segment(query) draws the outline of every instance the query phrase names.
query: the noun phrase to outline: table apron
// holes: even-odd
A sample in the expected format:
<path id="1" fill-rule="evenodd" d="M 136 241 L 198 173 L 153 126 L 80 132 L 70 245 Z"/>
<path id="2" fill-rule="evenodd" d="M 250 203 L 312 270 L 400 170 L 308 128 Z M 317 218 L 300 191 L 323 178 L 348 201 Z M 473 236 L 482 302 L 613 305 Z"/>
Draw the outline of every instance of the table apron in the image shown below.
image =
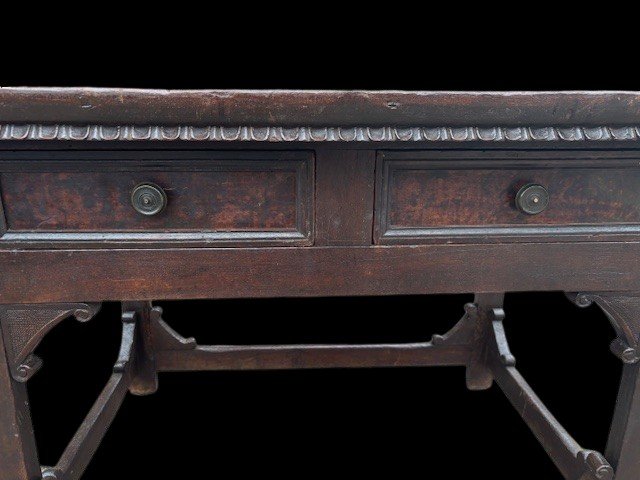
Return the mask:
<path id="1" fill-rule="evenodd" d="M 563 243 L 525 243 L 507 244 L 340 247 L 227 248 L 80 250 L 0 250 L 0 303 L 72 302 L 216 298 L 391 295 L 512 291 L 627 291 L 637 289 L 640 281 L 640 242 L 595 242 Z"/>

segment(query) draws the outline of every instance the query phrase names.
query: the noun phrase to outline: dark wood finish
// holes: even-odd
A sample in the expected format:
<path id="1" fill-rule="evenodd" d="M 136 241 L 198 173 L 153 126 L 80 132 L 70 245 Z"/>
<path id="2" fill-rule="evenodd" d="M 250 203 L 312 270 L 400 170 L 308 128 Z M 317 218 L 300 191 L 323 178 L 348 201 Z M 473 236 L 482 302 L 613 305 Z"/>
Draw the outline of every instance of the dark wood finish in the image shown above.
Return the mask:
<path id="1" fill-rule="evenodd" d="M 390 227 L 419 228 L 445 226 L 518 225 L 599 224 L 613 223 L 640 224 L 640 193 L 634 189 L 640 179 L 640 169 L 584 169 L 576 168 L 525 170 L 504 170 L 499 167 L 473 170 L 426 170 L 415 168 L 399 168 L 391 173 L 388 220 Z M 551 200 L 548 210 L 538 214 L 524 214 L 515 208 L 515 195 L 521 186 L 529 183 L 539 183 L 549 189 Z"/>
<path id="2" fill-rule="evenodd" d="M 640 445 L 640 363 L 624 364 L 620 388 L 610 434 L 605 455 L 616 470 L 616 480 L 629 480 L 636 479 L 640 470 L 640 459 L 638 455 L 638 445 Z"/>
<path id="3" fill-rule="evenodd" d="M 566 295 L 578 306 L 584 308 L 595 303 L 601 308 L 610 321 L 617 335 L 617 339 L 611 345 L 612 352 L 626 364 L 632 364 L 640 361 L 640 300 L 635 292 L 627 293 L 603 292 L 590 292 L 588 293 L 571 293 Z"/>
<path id="4" fill-rule="evenodd" d="M 185 231 L 201 230 L 226 231 L 294 230 L 296 226 L 296 176 L 293 172 L 236 171 L 200 172 L 75 173 L 15 173 L 2 175 L 2 183 L 9 231 Z M 132 207 L 130 197 L 135 186 L 146 181 L 161 185 L 171 197 L 165 211 L 156 216 L 148 217 L 140 216 Z"/>
<path id="5" fill-rule="evenodd" d="M 0 182 L 0 237 L 5 234 L 7 229 L 6 220 L 4 212 L 4 207 L 2 199 L 2 189 L 1 180 Z"/>
<path id="6" fill-rule="evenodd" d="M 292 230 L 296 228 L 296 177 L 294 172 L 253 172 L 187 173 L 177 172 L 101 173 L 15 173 L 2 175 L 2 182 L 7 221 L 10 230 L 43 231 L 126 231 L 151 230 L 168 231 L 197 230 L 229 231 Z M 131 193 L 135 186 L 147 181 L 161 185 L 172 197 L 165 211 L 153 217 L 140 216 L 131 206 Z"/>
<path id="7" fill-rule="evenodd" d="M 131 384 L 135 358 L 136 316 L 135 312 L 124 312 L 122 316 L 123 327 L 121 344 L 118 357 L 113 368 L 113 372 L 106 385 L 60 458 L 56 466 L 44 468 L 42 474 L 43 480 L 76 480 L 80 479 L 117 413 L 126 395 Z"/>
<path id="8" fill-rule="evenodd" d="M 38 478 L 40 473 L 40 465 L 38 459 L 26 387 L 25 383 L 17 382 L 12 376 L 10 364 L 4 346 L 7 342 L 0 328 L 0 470 L 3 480 L 33 480 Z"/>
<path id="9" fill-rule="evenodd" d="M 32 353 L 44 335 L 65 318 L 90 319 L 104 300 L 122 302 L 122 343 L 111 378 L 57 464 L 43 469 L 42 479 L 79 480 L 127 393 L 146 395 L 158 389 L 158 371 L 453 365 L 465 366 L 467 387 L 481 391 L 496 381 L 566 478 L 573 480 L 613 480 L 630 480 L 640 477 L 640 319 L 640 94 L 633 92 L 555 92 L 541 93 L 144 91 L 108 89 L 0 89 L 0 480 L 36 480 L 41 478 L 24 385 L 42 362 Z M 153 301 L 170 299 L 472 293 L 476 296 L 452 331 L 418 343 L 353 345 L 201 345 L 168 326 Z M 599 305 L 618 334 L 610 349 L 626 364 L 606 455 L 581 447 L 551 414 L 517 370 L 502 323 L 504 291 L 565 290 L 578 306 Z M 514 197 L 520 186 L 539 183 L 538 194 L 550 194 L 548 207 L 535 216 L 518 211 Z M 169 201 L 162 213 L 146 217 L 134 210 L 129 197 L 136 184 L 147 182 L 159 205 Z M 142 201 L 137 211 L 152 209 Z"/>
<path id="10" fill-rule="evenodd" d="M 613 480 L 614 470 L 600 453 L 582 448 L 562 426 L 547 408 L 515 367 L 515 358 L 511 353 L 505 336 L 503 324 L 504 312 L 500 307 L 493 310 L 493 319 L 491 323 L 491 335 L 489 339 L 487 362 L 497 383 L 546 451 L 565 478 L 583 480 Z"/>
<path id="11" fill-rule="evenodd" d="M 492 331 L 493 310 L 496 308 L 501 308 L 504 300 L 504 293 L 490 293 L 486 294 L 476 294 L 473 303 L 467 305 L 466 308 L 467 315 L 470 316 L 473 322 L 473 336 L 470 342 L 472 346 L 467 362 L 466 377 L 466 386 L 471 390 L 485 390 L 491 387 L 493 380 L 493 375 L 487 361 L 489 354 L 489 348 Z"/>
<path id="12" fill-rule="evenodd" d="M 475 324 L 467 315 L 444 335 L 434 335 L 431 341 L 419 343 L 355 345 L 274 345 L 251 346 L 229 345 L 198 345 L 194 338 L 184 338 L 162 320 L 162 308 L 156 307 L 151 312 L 151 335 L 150 354 L 154 358 L 159 371 L 208 370 L 238 370 L 249 369 L 254 370 L 332 368 L 346 368 L 408 366 L 448 366 L 465 365 L 470 355 Z"/>
<path id="13" fill-rule="evenodd" d="M 372 241 L 372 225 L 373 219 L 375 154 L 371 151 L 336 151 L 319 149 L 316 154 L 316 246 L 353 245 L 370 245 Z"/>
<path id="14" fill-rule="evenodd" d="M 313 163 L 310 155 L 298 155 L 298 159 L 250 161 L 242 159 L 242 154 L 231 155 L 241 159 L 184 162 L 182 168 L 173 163 L 166 171 L 156 164 L 147 168 L 123 164 L 117 169 L 107 166 L 102 170 L 94 163 L 43 163 L 38 171 L 9 171 L 0 175 L 8 238 L 31 240 L 149 240 L 178 239 L 206 242 L 230 243 L 257 242 L 307 244 L 311 242 L 313 207 Z M 141 215 L 132 207 L 131 198 L 133 189 L 141 183 L 153 183 L 165 190 L 168 198 L 167 207 L 157 215 L 149 216 Z M 173 154 L 177 161 L 185 155 Z"/>
<path id="15" fill-rule="evenodd" d="M 607 125 L 635 124 L 640 116 L 640 99 L 637 92 L 415 92 L 389 91 L 222 91 L 218 90 L 178 91 L 98 88 L 0 88 L 0 120 L 19 123 L 39 122 L 43 123 L 62 122 L 73 124 L 91 123 L 145 125 L 149 124 L 293 126 L 336 126 L 365 125 L 378 126 L 401 125 L 473 126 L 550 125 Z"/>
<path id="16" fill-rule="evenodd" d="M 27 382 L 37 371 L 41 365 L 41 360 L 33 354 L 36 348 L 47 333 L 62 321 L 71 316 L 83 322 L 90 320 L 99 310 L 101 304 L 67 303 L 56 303 L 45 306 L 41 305 L 0 305 L 0 329 L 4 331 L 6 356 L 10 366 L 11 374 L 17 382 Z"/>
<path id="17" fill-rule="evenodd" d="M 155 357 L 152 350 L 151 312 L 153 307 L 151 302 L 122 302 L 122 311 L 123 315 L 129 312 L 135 315 L 137 328 L 135 346 L 135 353 L 136 363 L 135 374 L 131 380 L 129 391 L 135 395 L 149 395 L 155 393 L 158 388 L 158 380 Z"/>
<path id="18" fill-rule="evenodd" d="M 3 273 L 0 277 L 0 303 L 26 303 L 84 299 L 88 301 L 262 297 L 361 295 L 384 295 L 513 291 L 596 290 L 604 286 L 613 290 L 626 291 L 634 288 L 640 277 L 640 243 L 592 243 L 506 244 L 466 245 L 462 246 L 436 245 L 385 247 L 359 247 L 216 249 L 203 248 L 159 250 L 86 250 L 0 251 L 0 263 Z M 82 279 L 70 283 L 68 279 Z"/>
<path id="19" fill-rule="evenodd" d="M 518 162 L 514 160 L 485 160 L 484 156 L 474 159 L 437 160 L 437 154 L 414 153 L 416 160 L 381 159 L 380 165 L 376 227 L 376 240 L 380 243 L 419 243 L 445 237 L 471 238 L 496 236 L 527 240 L 532 236 L 553 236 L 553 240 L 580 235 L 593 238 L 593 234 L 618 234 L 640 233 L 640 194 L 636 186 L 640 180 L 640 170 L 637 159 L 628 159 L 611 164 L 604 161 L 600 163 L 570 159 Z M 539 214 L 532 215 L 521 212 L 516 205 L 516 195 L 523 186 L 532 183 L 543 185 L 549 192 L 550 200 L 548 208 Z"/>
<path id="20" fill-rule="evenodd" d="M 616 470 L 616 480 L 629 480 L 637 478 L 640 471 L 640 458 L 637 454 L 640 439 L 640 294 L 636 293 L 622 294 L 610 292 L 601 293 L 582 293 L 569 296 L 579 307 L 586 307 L 594 303 L 602 309 L 611 322 L 618 336 L 612 344 L 612 351 L 624 362 L 624 367 L 612 425 L 606 452 L 606 457 Z"/>
<path id="21" fill-rule="evenodd" d="M 468 347 L 462 346 L 435 348 L 426 342 L 422 343 L 399 345 L 388 344 L 372 345 L 306 345 L 284 346 L 200 346 L 188 351 L 169 351 L 160 353 L 157 357 L 159 371 L 229 370 L 260 370 L 383 367 L 453 366 L 464 365 L 468 355 Z"/>

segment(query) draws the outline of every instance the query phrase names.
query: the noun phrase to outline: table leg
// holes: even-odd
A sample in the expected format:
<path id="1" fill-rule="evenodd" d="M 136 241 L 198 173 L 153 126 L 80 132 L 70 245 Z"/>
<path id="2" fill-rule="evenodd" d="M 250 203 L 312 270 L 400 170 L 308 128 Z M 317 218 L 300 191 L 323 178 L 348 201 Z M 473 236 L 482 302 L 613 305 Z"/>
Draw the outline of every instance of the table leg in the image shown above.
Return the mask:
<path id="1" fill-rule="evenodd" d="M 467 387 L 471 390 L 485 390 L 490 388 L 493 383 L 493 376 L 488 361 L 488 353 L 487 349 L 490 342 L 492 319 L 492 312 L 494 308 L 501 308 L 504 300 L 504 293 L 488 293 L 483 294 L 476 294 L 472 306 L 467 308 L 468 314 L 473 314 L 474 326 L 474 331 L 472 342 L 471 352 L 466 371 L 466 381 Z"/>
<path id="2" fill-rule="evenodd" d="M 620 389 L 613 421 L 605 455 L 616 471 L 616 480 L 637 480 L 640 476 L 640 363 L 625 365 L 622 377 Z"/>
<path id="3" fill-rule="evenodd" d="M 611 347 L 612 352 L 625 363 L 612 425 L 605 455 L 616 471 L 615 480 L 635 480 L 640 478 L 640 319 L 640 293 L 612 293 L 608 292 L 580 294 L 574 300 L 579 306 L 587 306 L 594 302 L 601 308 L 610 320 L 618 335 Z"/>
<path id="4" fill-rule="evenodd" d="M 12 377 L 5 347 L 5 338 L 0 327 L 0 479 L 5 480 L 35 480 L 40 478 L 41 473 L 38 459 L 25 383 L 18 382 Z"/>

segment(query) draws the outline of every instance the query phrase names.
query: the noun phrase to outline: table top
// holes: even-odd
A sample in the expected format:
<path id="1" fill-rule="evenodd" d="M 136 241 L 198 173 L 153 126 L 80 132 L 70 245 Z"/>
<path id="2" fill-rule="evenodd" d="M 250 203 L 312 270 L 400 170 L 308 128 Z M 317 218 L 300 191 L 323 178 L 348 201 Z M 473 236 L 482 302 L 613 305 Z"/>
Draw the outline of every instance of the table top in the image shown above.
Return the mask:
<path id="1" fill-rule="evenodd" d="M 62 88 L 0 87 L 0 123 L 135 125 L 185 125 L 314 127 L 351 126 L 380 127 L 384 126 L 439 127 L 471 126 L 476 127 L 545 126 L 627 126 L 640 124 L 640 92 L 622 91 L 492 92 L 362 91 L 226 90 L 156 90 L 101 88 Z"/>

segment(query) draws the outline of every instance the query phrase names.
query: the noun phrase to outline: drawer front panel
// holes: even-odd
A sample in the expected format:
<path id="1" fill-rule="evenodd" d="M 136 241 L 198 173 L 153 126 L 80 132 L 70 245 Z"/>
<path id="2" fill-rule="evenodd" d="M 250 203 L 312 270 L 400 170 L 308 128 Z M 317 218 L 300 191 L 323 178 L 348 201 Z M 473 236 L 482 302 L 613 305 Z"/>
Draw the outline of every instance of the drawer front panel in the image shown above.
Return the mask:
<path id="1" fill-rule="evenodd" d="M 255 242 L 309 244 L 311 240 L 313 205 L 313 168 L 311 155 L 297 155 L 297 159 L 275 160 L 200 160 L 174 165 L 168 163 L 146 167 L 142 164 L 115 167 L 107 162 L 101 170 L 89 163 L 64 163 L 61 167 L 53 163 L 27 171 L 4 171 L 0 177 L 0 184 L 7 232 L 2 239 L 28 240 L 47 239 L 84 240 L 97 239 L 138 240 L 182 240 L 233 243 L 251 241 Z M 132 203 L 132 191 L 140 184 L 157 184 L 166 194 L 166 208 L 157 214 L 149 216 L 138 213 Z"/>
<path id="2" fill-rule="evenodd" d="M 515 240 L 548 237 L 558 239 L 564 236 L 575 238 L 582 235 L 587 239 L 596 235 L 632 235 L 640 233 L 640 168 L 637 160 L 616 162 L 612 161 L 605 167 L 593 162 L 575 161 L 540 161 L 538 168 L 535 161 L 467 161 L 456 159 L 447 162 L 424 160 L 382 159 L 379 164 L 380 169 L 376 218 L 376 242 L 381 243 L 409 243 L 447 239 L 480 240 L 509 237 Z M 517 194 L 525 185 L 541 185 L 549 193 L 548 207 L 539 214 L 526 214 L 517 207 Z"/>

